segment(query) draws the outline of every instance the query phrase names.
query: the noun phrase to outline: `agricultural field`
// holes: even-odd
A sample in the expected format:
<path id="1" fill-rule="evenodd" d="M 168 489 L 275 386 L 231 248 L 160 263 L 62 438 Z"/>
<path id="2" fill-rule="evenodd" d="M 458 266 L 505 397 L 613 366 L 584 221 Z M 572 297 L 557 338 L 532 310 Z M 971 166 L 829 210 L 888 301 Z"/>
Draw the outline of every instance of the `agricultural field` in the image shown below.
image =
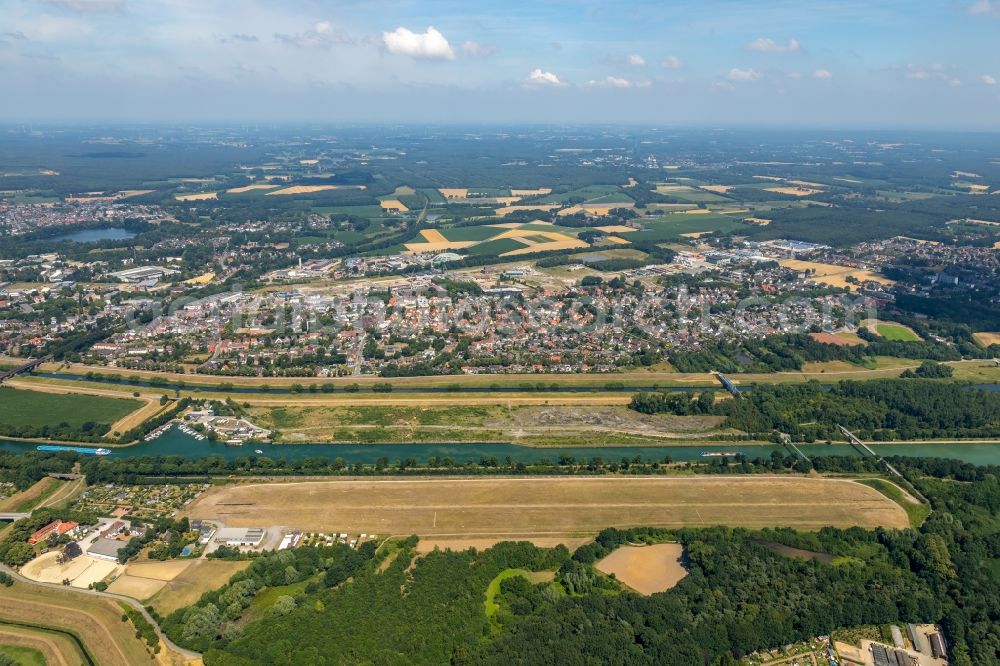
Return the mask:
<path id="1" fill-rule="evenodd" d="M 619 581 L 640 594 L 647 595 L 672 589 L 688 573 L 682 563 L 683 547 L 675 542 L 642 546 L 621 546 L 594 565 L 602 573 L 614 576 Z"/>
<path id="2" fill-rule="evenodd" d="M 533 222 L 422 230 L 420 234 L 422 242 L 409 242 L 404 245 L 408 253 L 441 252 L 459 249 L 468 249 L 471 254 L 483 255 L 512 256 L 548 251 L 589 247 L 587 243 L 576 238 L 574 230 L 558 227 L 544 222 Z"/>
<path id="3" fill-rule="evenodd" d="M 181 576 L 188 568 L 192 566 L 195 560 L 186 559 L 169 561 L 137 561 L 128 563 L 108 588 L 109 592 L 125 595 L 144 601 L 155 595 L 169 583 Z"/>
<path id="4" fill-rule="evenodd" d="M 1000 344 L 1000 332 L 978 332 L 973 334 L 973 338 L 983 347 L 988 347 L 995 344 Z"/>
<path id="5" fill-rule="evenodd" d="M 143 406 L 141 401 L 80 394 L 61 394 L 36 391 L 0 388 L 0 434 L 15 436 L 39 436 L 43 431 L 65 436 L 74 434 L 103 435 L 109 431 L 111 425 Z"/>
<path id="6" fill-rule="evenodd" d="M 213 488 L 184 510 L 189 517 L 219 520 L 229 526 L 280 525 L 290 529 L 367 533 L 465 537 L 586 535 L 607 527 L 651 526 L 664 527 L 723 525 L 748 527 L 785 526 L 814 530 L 824 526 L 905 527 L 910 523 L 903 508 L 876 490 L 851 481 L 819 478 L 693 477 L 607 478 L 567 478 L 376 480 L 338 480 L 296 483 L 244 484 Z"/>

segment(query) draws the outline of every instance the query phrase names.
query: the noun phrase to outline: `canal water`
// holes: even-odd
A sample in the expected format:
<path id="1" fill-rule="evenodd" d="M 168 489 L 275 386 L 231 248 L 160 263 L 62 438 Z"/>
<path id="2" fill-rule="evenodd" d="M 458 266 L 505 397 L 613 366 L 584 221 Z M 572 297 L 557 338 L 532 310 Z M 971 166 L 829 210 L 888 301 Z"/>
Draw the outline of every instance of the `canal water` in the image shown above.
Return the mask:
<path id="1" fill-rule="evenodd" d="M 725 452 L 742 453 L 751 459 L 770 456 L 773 451 L 788 452 L 782 445 L 765 445 L 718 444 L 687 446 L 664 446 L 552 447 L 538 448 L 499 443 L 459 444 L 296 444 L 231 447 L 218 442 L 199 441 L 183 433 L 174 427 L 155 440 L 113 450 L 107 459 L 125 458 L 141 456 L 182 456 L 186 458 L 200 458 L 214 456 L 232 459 L 256 455 L 253 450 L 260 447 L 264 457 L 291 461 L 314 457 L 330 459 L 340 458 L 349 463 L 372 463 L 383 457 L 393 461 L 410 458 L 424 464 L 431 457 L 448 457 L 457 462 L 477 462 L 482 457 L 494 457 L 503 462 L 509 455 L 513 460 L 527 463 L 547 460 L 555 462 L 565 455 L 582 461 L 597 457 L 607 460 L 633 459 L 637 456 L 646 461 L 662 461 L 667 455 L 674 461 L 708 460 L 702 456 L 703 452 Z M 899 455 L 903 456 L 952 458 L 975 464 L 1000 464 L 1000 444 L 953 444 L 871 444 L 871 448 L 883 456 Z M 860 456 L 854 448 L 845 444 L 798 445 L 807 456 L 835 455 Z M 22 453 L 35 448 L 35 444 L 0 439 L 0 450 Z"/>

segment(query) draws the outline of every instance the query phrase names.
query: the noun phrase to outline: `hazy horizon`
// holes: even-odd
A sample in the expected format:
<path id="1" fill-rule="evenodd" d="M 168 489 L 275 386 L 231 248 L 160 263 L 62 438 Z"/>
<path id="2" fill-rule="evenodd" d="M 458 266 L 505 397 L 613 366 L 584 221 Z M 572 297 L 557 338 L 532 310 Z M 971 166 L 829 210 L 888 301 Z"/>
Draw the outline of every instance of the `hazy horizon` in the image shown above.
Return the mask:
<path id="1" fill-rule="evenodd" d="M 595 2 L 484 2 L 472 6 L 447 0 L 433 2 L 296 0 L 281 5 L 230 0 L 13 0 L 0 9 L 0 68 L 6 84 L 0 123 L 326 123 L 478 125 L 563 124 L 755 128 L 1000 130 L 1000 39 L 1000 3 L 993 0 L 944 0 L 928 3 L 858 0 L 844 2 L 765 0 L 751 6 L 731 0 L 656 2 L 641 0 L 618 6 Z"/>

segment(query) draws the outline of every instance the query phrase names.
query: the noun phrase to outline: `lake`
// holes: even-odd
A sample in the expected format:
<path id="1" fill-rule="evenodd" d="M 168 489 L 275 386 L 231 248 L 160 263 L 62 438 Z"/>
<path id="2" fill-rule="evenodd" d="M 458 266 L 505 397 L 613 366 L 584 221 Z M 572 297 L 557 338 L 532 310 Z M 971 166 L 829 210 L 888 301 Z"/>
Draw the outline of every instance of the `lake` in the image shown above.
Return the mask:
<path id="1" fill-rule="evenodd" d="M 62 235 L 52 238 L 53 241 L 64 241 L 66 240 L 81 243 L 85 243 L 106 240 L 121 240 L 133 238 L 138 234 L 122 228 L 106 227 L 100 228 L 88 229 Z"/>

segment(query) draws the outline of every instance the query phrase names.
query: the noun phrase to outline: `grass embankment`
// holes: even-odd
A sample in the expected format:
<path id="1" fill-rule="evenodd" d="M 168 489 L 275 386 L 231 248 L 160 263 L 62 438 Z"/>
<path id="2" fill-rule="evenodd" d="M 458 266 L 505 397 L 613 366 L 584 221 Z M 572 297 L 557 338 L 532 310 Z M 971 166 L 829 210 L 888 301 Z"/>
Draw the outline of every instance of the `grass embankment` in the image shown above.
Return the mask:
<path id="1" fill-rule="evenodd" d="M 14 495 L 0 502 L 0 512 L 30 512 L 49 499 L 64 486 L 65 482 L 49 477 L 44 477 L 29 488 Z"/>
<path id="2" fill-rule="evenodd" d="M 0 622 L 0 652 L 4 652 L 26 664 L 48 666 L 75 666 L 79 664 L 92 664 L 79 639 L 71 633 L 57 630 Z"/>
<path id="3" fill-rule="evenodd" d="M 524 569 L 516 568 L 507 568 L 491 580 L 486 589 L 485 598 L 485 615 L 492 620 L 498 611 L 500 606 L 496 603 L 496 597 L 499 593 L 501 584 L 504 580 L 518 576 L 526 578 L 529 582 L 536 583 L 551 582 L 554 578 L 556 572 L 550 571 L 535 572 Z"/>
<path id="4" fill-rule="evenodd" d="M 871 478 L 858 480 L 858 483 L 871 487 L 891 499 L 903 508 L 907 515 L 911 527 L 916 528 L 922 525 L 931 512 L 931 507 L 912 496 L 894 483 L 888 480 Z"/>

